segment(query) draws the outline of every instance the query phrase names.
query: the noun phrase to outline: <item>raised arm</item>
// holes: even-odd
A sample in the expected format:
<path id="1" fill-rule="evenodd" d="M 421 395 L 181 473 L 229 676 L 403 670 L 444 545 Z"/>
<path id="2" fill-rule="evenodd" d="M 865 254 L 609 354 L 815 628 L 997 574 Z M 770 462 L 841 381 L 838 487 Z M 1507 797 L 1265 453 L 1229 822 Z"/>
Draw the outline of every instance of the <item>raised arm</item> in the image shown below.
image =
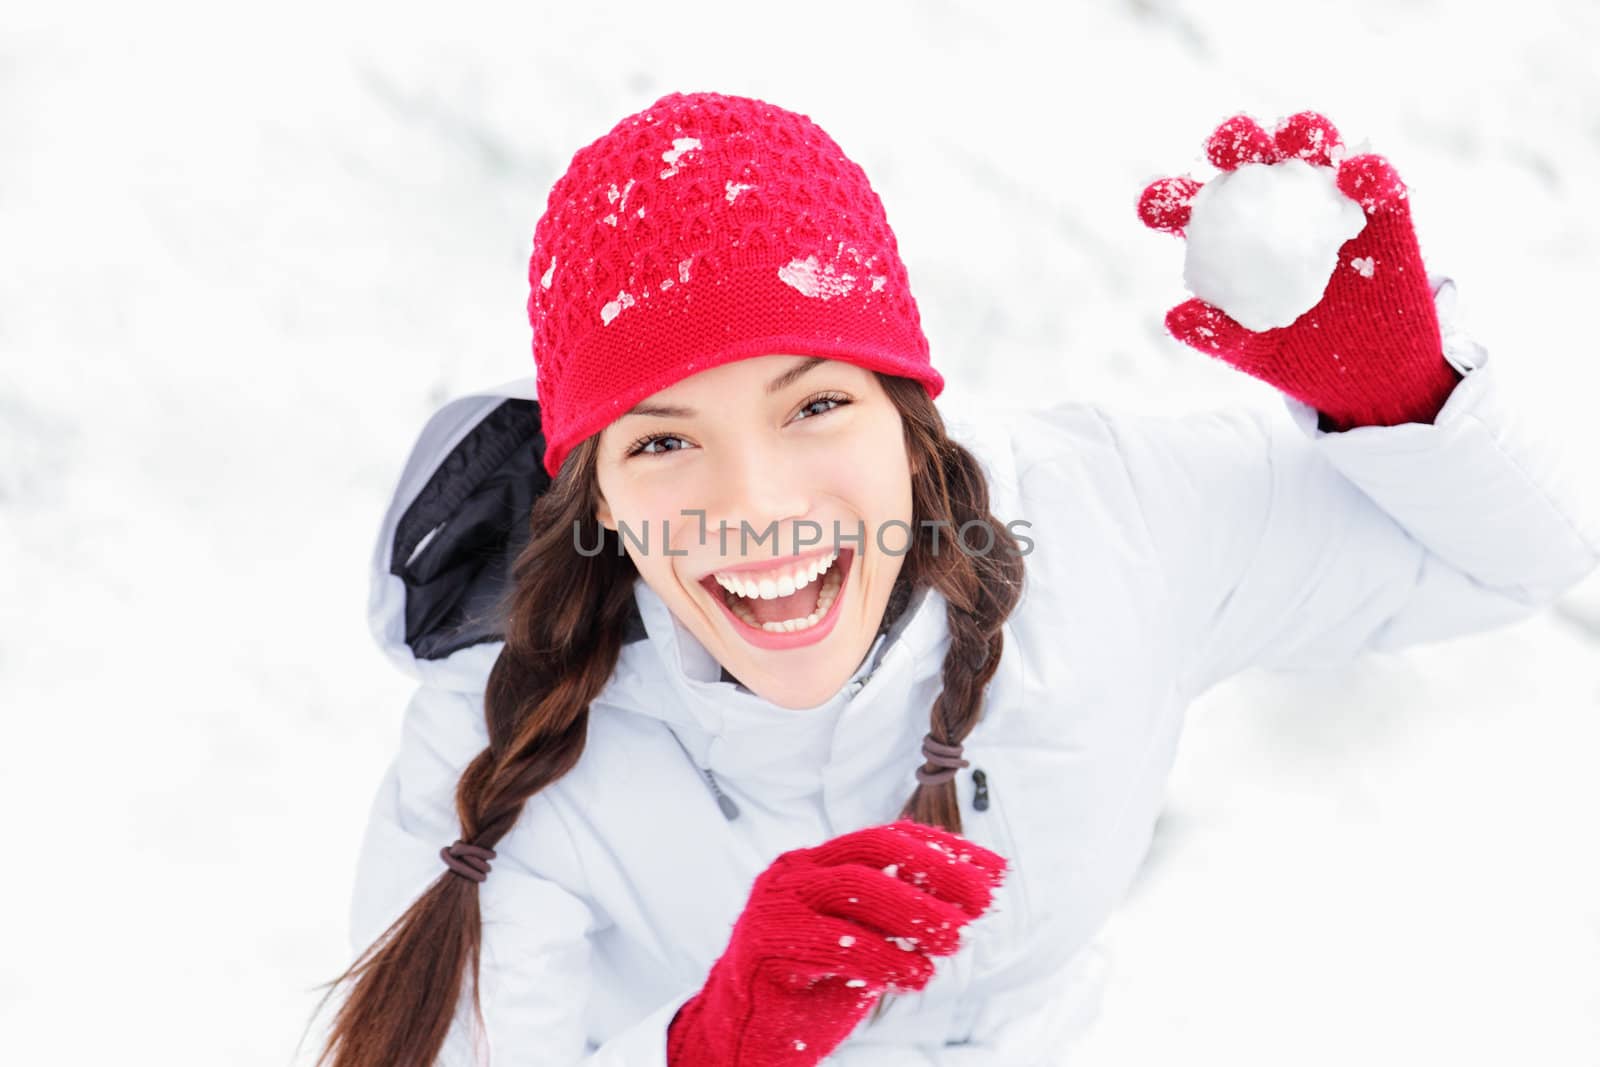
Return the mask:
<path id="1" fill-rule="evenodd" d="M 1448 332 L 1447 355 L 1465 374 L 1432 421 L 1325 432 L 1314 408 L 1286 396 L 1287 420 L 1269 409 L 1158 416 L 1100 413 L 1119 454 L 1165 585 L 1187 691 L 1194 695 L 1247 666 L 1289 667 L 1338 661 L 1366 649 L 1392 649 L 1500 626 L 1528 617 L 1600 565 L 1600 522 L 1574 453 L 1505 393 L 1481 346 Z M 1442 278 L 1435 294 L 1448 321 L 1450 285 Z"/>
<path id="2" fill-rule="evenodd" d="M 1453 329 L 1454 284 L 1427 271 L 1411 219 L 1409 190 L 1387 158 L 1371 153 L 1350 156 L 1327 117 L 1308 111 L 1290 115 L 1269 132 L 1245 114 L 1225 120 L 1205 142 L 1206 158 L 1223 172 L 1203 183 L 1187 175 L 1152 182 L 1139 197 L 1138 215 L 1147 226 L 1185 239 L 1185 282 L 1196 296 L 1169 310 L 1165 324 L 1175 338 L 1279 389 L 1292 415 L 1288 422 L 1263 412 L 1214 413 L 1167 418 L 1105 417 L 1168 586 L 1185 686 L 1195 694 L 1243 666 L 1309 663 L 1485 629 L 1530 615 L 1594 569 L 1600 552 L 1600 524 L 1579 480 L 1575 456 L 1504 393 L 1485 352 Z"/>

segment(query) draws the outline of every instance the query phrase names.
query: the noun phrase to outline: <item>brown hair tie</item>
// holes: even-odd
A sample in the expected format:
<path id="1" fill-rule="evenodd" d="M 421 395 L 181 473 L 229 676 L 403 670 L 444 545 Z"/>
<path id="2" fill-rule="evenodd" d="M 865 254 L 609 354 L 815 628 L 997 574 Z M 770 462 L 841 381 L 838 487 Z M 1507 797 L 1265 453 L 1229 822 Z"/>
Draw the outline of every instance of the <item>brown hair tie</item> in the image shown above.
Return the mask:
<path id="1" fill-rule="evenodd" d="M 961 757 L 963 749 L 962 744 L 947 744 L 937 741 L 930 732 L 923 738 L 922 751 L 928 764 L 931 764 L 941 769 L 930 772 L 925 765 L 917 768 L 916 777 L 919 783 L 926 785 L 940 784 L 954 778 L 960 769 L 968 766 L 969 762 Z"/>
<path id="2" fill-rule="evenodd" d="M 458 839 L 454 844 L 440 848 L 440 855 L 447 867 L 456 874 L 478 883 L 485 881 L 490 870 L 489 860 L 495 858 L 496 854 L 494 850 L 470 844 Z"/>

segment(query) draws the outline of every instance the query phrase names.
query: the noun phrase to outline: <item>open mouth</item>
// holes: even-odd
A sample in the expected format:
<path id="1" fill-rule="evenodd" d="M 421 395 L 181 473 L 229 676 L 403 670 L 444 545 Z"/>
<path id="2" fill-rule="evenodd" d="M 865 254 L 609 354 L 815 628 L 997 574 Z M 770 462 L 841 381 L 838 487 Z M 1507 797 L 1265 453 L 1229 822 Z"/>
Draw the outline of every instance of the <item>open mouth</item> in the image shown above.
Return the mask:
<path id="1" fill-rule="evenodd" d="M 756 571 L 718 571 L 701 579 L 701 584 L 719 605 L 739 636 L 761 648 L 791 648 L 821 640 L 834 627 L 854 556 L 853 549 L 843 548 Z"/>

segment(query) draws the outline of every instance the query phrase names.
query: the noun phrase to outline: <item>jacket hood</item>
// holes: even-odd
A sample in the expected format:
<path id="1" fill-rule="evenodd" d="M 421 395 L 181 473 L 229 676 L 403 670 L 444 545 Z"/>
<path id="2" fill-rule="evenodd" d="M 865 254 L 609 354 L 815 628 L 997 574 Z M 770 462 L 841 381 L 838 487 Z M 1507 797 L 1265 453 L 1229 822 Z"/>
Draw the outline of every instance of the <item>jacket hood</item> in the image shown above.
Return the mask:
<path id="1" fill-rule="evenodd" d="M 371 560 L 368 625 L 382 652 L 400 669 L 425 685 L 461 691 L 480 691 L 501 646 L 502 622 L 495 615 L 496 601 L 509 580 L 511 564 L 527 540 L 526 518 L 535 499 L 552 481 L 542 467 L 544 441 L 533 376 L 451 399 L 428 418 L 409 452 L 380 525 Z"/>

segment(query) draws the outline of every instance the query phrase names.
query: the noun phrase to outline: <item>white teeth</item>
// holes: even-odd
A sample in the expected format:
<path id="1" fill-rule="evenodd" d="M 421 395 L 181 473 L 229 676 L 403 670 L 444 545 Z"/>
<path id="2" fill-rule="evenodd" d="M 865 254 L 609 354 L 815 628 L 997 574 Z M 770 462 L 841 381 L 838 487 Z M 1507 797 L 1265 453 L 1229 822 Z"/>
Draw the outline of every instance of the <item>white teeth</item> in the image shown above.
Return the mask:
<path id="1" fill-rule="evenodd" d="M 839 555 L 837 551 L 829 556 L 814 560 L 805 566 L 797 567 L 788 572 L 767 575 L 759 579 L 748 579 L 735 575 L 713 574 L 717 583 L 738 597 L 770 599 L 790 595 L 814 581 L 818 576 L 827 572 Z"/>
<path id="2" fill-rule="evenodd" d="M 743 621 L 753 627 L 758 627 L 769 632 L 793 632 L 814 626 L 826 614 L 836 598 L 843 579 L 843 572 L 831 572 L 824 577 L 815 610 L 807 616 L 773 622 L 758 623 L 750 607 L 741 599 L 730 600 L 730 609 Z"/>

